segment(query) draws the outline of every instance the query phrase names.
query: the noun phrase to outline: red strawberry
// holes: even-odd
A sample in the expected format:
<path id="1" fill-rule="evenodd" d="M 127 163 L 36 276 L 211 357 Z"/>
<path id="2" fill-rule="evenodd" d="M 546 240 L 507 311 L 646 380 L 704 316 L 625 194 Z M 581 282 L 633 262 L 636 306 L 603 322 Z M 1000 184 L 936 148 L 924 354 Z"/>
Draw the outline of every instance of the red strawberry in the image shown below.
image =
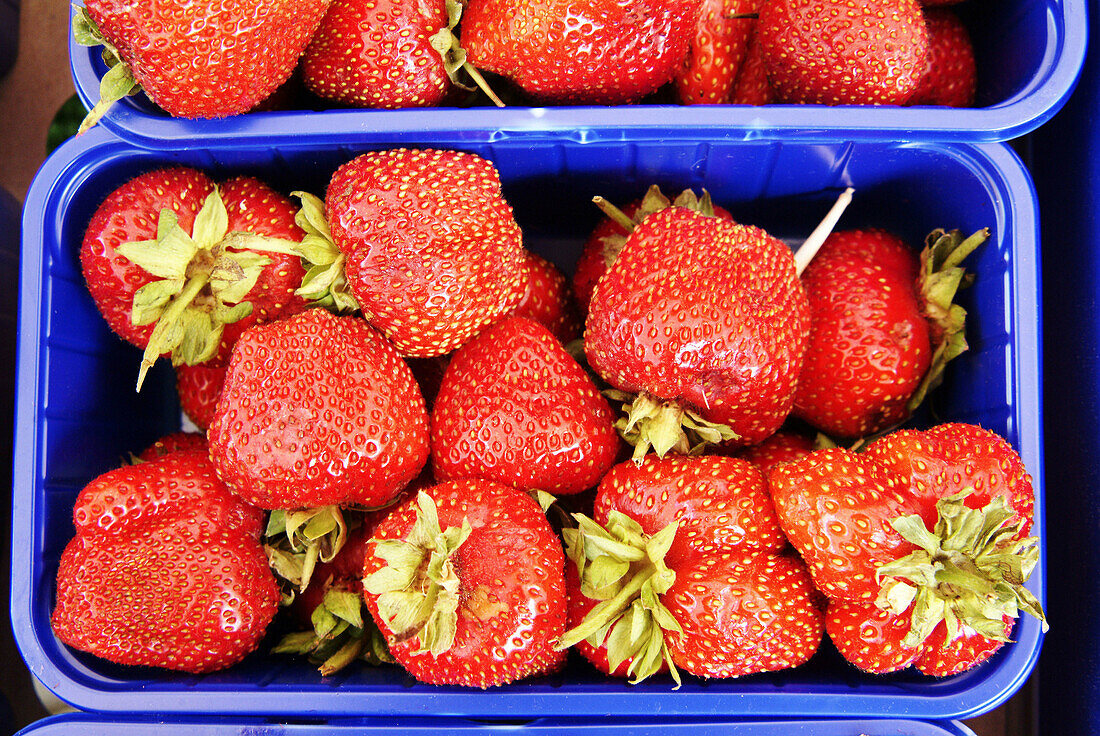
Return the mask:
<path id="1" fill-rule="evenodd" d="M 809 323 L 809 309 L 788 247 L 759 228 L 744 226 L 674 206 L 648 216 L 632 231 L 621 254 L 597 285 L 586 321 L 585 351 L 590 366 L 616 389 L 639 394 L 621 431 L 636 447 L 636 458 L 652 445 L 660 455 L 674 448 L 685 452 L 695 443 L 679 429 L 682 423 L 704 440 L 754 444 L 777 430 L 789 413 L 805 347 Z"/>
<path id="2" fill-rule="evenodd" d="M 112 192 L 97 209 L 85 231 L 81 252 L 82 269 L 92 298 L 114 332 L 145 350 L 138 384 L 159 355 L 170 352 L 174 364 L 224 363 L 238 334 L 249 325 L 278 318 L 305 308 L 305 301 L 294 293 L 304 274 L 300 259 L 288 251 L 304 234 L 295 224 L 296 209 L 290 201 L 257 179 L 240 177 L 217 187 L 205 174 L 190 168 L 179 167 L 154 170 L 134 178 Z"/>
<path id="3" fill-rule="evenodd" d="M 389 338 L 404 356 L 423 357 L 446 354 L 515 307 L 524 290 L 524 252 L 519 228 L 502 194 L 498 172 L 490 162 L 475 155 L 456 151 L 398 149 L 365 154 L 338 168 L 330 182 L 324 205 L 333 240 L 346 257 L 346 273 L 350 289 L 369 321 Z"/>
<path id="4" fill-rule="evenodd" d="M 230 666 L 255 649 L 278 608 L 278 590 L 259 542 L 263 514 L 231 493 L 218 480 L 209 461 L 203 454 L 184 451 L 106 472 L 80 492 L 73 511 L 77 534 L 63 552 L 57 576 L 57 601 L 51 619 L 55 633 L 66 644 L 120 664 L 154 666 L 194 673 L 210 672 Z"/>
<path id="5" fill-rule="evenodd" d="M 769 483 L 783 529 L 808 564 L 816 586 L 830 598 L 829 629 L 839 650 L 865 671 L 888 672 L 913 664 L 931 674 L 949 674 L 967 669 L 991 655 L 1008 637 L 1019 608 L 1044 619 L 1040 604 L 1022 585 L 1038 560 L 1037 539 L 1030 537 L 1034 500 L 1031 481 L 1018 455 L 1003 438 L 971 424 L 944 424 L 927 431 L 902 430 L 872 443 L 860 455 L 838 448 L 818 451 L 797 461 L 776 466 L 769 472 Z"/>
<path id="6" fill-rule="evenodd" d="M 487 688 L 558 668 L 563 656 L 553 648 L 565 625 L 566 611 L 562 547 L 538 505 L 528 494 L 493 482 L 469 480 L 440 483 L 399 504 L 378 526 L 363 568 L 365 599 L 396 660 L 421 682 Z"/>
<path id="7" fill-rule="evenodd" d="M 471 477 L 485 478 L 526 490 L 542 490 L 555 494 L 573 494 L 595 486 L 616 460 L 621 443 L 614 427 L 614 413 L 586 372 L 546 328 L 524 317 L 507 317 L 455 351 L 443 379 L 432 413 L 432 460 L 437 479 L 444 480 Z"/>
<path id="8" fill-rule="evenodd" d="M 965 312 L 951 302 L 963 273 L 957 263 L 986 239 L 985 231 L 969 239 L 937 231 L 930 236 L 928 248 L 920 258 L 899 238 L 880 229 L 832 232 L 801 277 L 811 306 L 811 330 L 803 371 L 795 394 L 794 413 L 833 437 L 857 438 L 878 432 L 907 419 L 929 389 L 941 379 L 945 363 L 967 348 L 962 331 Z"/>
<path id="9" fill-rule="evenodd" d="M 330 0 L 307 0 L 298 4 L 280 0 L 200 0 L 184 4 L 141 2 L 126 0 L 85 0 L 84 9 L 77 12 L 73 30 L 77 42 L 87 46 L 102 45 L 113 64 L 101 88 L 104 96 L 85 121 L 85 127 L 95 123 L 111 104 L 138 87 L 170 115 L 192 118 L 216 118 L 246 112 L 269 96 L 291 75 L 302 52 L 323 17 Z"/>
<path id="10" fill-rule="evenodd" d="M 679 101 L 684 104 L 729 102 L 744 61 L 755 23 L 753 17 L 735 17 L 758 12 L 764 0 L 703 0 L 695 35 L 683 64 L 673 82 Z"/>
<path id="11" fill-rule="evenodd" d="M 181 365 L 176 367 L 176 378 L 177 392 L 182 410 L 197 428 L 205 431 L 212 420 L 226 372 L 226 366 L 215 366 L 201 365 L 193 366 Z"/>
<path id="12" fill-rule="evenodd" d="M 780 430 L 760 443 L 749 447 L 743 448 L 736 453 L 737 457 L 751 462 L 767 474 L 771 468 L 781 463 L 794 461 L 812 452 L 816 449 L 814 440 L 805 436 L 788 431 Z"/>
<path id="13" fill-rule="evenodd" d="M 575 310 L 574 300 L 568 280 L 554 264 L 534 252 L 525 251 L 526 289 L 512 314 L 528 318 L 545 326 L 561 343 L 565 344 L 580 336 L 581 326 Z"/>
<path id="14" fill-rule="evenodd" d="M 543 103 L 616 105 L 637 101 L 670 81 L 680 67 L 693 36 L 702 0 L 636 0 L 626 4 L 618 0 L 469 0 L 461 21 L 461 40 L 472 66 L 505 76 Z"/>
<path id="15" fill-rule="evenodd" d="M 450 90 L 450 82 L 442 55 L 431 45 L 431 37 L 449 24 L 444 0 L 334 0 L 305 52 L 302 61 L 302 75 L 306 87 L 317 96 L 354 106 L 376 108 L 406 108 L 438 105 Z"/>
<path id="16" fill-rule="evenodd" d="M 773 104 L 777 99 L 768 75 L 767 66 L 756 32 L 750 40 L 744 61 L 737 76 L 734 88 L 728 101 L 732 104 L 757 105 Z"/>
<path id="17" fill-rule="evenodd" d="M 577 566 L 582 594 L 598 601 L 583 622 L 562 636 L 561 647 L 587 640 L 590 647 L 606 647 L 609 671 L 616 672 L 629 659 L 628 673 L 637 681 L 656 673 L 664 661 L 678 680 L 677 667 L 702 677 L 732 677 L 799 666 L 815 654 L 823 634 L 823 616 L 813 604 L 811 577 L 798 557 L 783 554 L 786 544 L 760 469 L 734 457 L 646 457 L 640 465 L 629 462 L 615 466 L 602 481 L 596 499 L 594 521 L 577 514 L 578 528 L 565 530 L 569 564 Z"/>
<path id="18" fill-rule="evenodd" d="M 904 104 L 917 88 L 930 41 L 918 0 L 771 0 L 762 7 L 758 22 L 758 35 L 771 80 L 781 102 L 835 105 L 864 104 L 871 105 Z"/>
<path id="19" fill-rule="evenodd" d="M 940 105 L 952 107 L 968 107 L 974 104 L 977 83 L 976 63 L 974 51 L 968 30 L 953 10 L 945 7 L 925 10 L 924 15 L 929 34 L 929 51 L 918 87 L 908 101 L 908 105 Z"/>
<path id="20" fill-rule="evenodd" d="M 235 346 L 215 415 L 208 431 L 211 457 L 221 477 L 232 490 L 256 505 L 270 509 L 316 508 L 331 505 L 381 506 L 391 501 L 418 474 L 426 462 L 428 450 L 428 420 L 423 400 L 410 370 L 390 344 L 359 317 L 337 317 L 322 309 L 312 309 L 284 320 L 255 327 L 243 334 Z"/>
<path id="21" fill-rule="evenodd" d="M 208 456 L 208 447 L 205 434 L 191 432 L 179 431 L 161 437 L 138 455 L 138 460 L 147 461 L 156 459 L 165 455 L 181 451 L 190 452 L 197 452 L 204 456 Z"/>
<path id="22" fill-rule="evenodd" d="M 704 190 L 702 196 L 698 196 L 690 189 L 682 191 L 674 200 L 669 200 L 656 185 L 652 185 L 642 198 L 628 203 L 619 210 L 612 208 L 609 214 L 598 222 L 585 242 L 581 254 L 575 267 L 572 283 L 575 296 L 582 312 L 587 313 L 593 292 L 598 281 L 616 259 L 621 251 L 631 230 L 648 215 L 674 205 L 732 221 L 732 215 L 725 209 L 713 203 L 708 193 Z"/>

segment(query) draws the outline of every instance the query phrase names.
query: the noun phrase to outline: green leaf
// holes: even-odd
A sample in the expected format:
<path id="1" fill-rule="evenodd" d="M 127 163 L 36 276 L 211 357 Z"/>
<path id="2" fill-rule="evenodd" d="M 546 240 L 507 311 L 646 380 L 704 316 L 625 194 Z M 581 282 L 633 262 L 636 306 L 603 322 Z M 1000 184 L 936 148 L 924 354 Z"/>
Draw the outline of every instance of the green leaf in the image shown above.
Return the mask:
<path id="1" fill-rule="evenodd" d="M 205 199 L 203 204 L 196 216 L 192 229 L 192 238 L 199 247 L 209 249 L 221 242 L 228 232 L 228 213 L 221 197 L 219 188 L 215 186 Z"/>

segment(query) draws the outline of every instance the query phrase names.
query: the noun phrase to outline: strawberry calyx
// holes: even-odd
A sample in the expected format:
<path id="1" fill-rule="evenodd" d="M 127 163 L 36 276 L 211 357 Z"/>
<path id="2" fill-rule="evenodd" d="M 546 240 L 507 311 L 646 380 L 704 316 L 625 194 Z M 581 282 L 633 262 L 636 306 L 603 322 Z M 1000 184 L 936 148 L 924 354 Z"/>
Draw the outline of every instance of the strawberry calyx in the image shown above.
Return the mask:
<path id="1" fill-rule="evenodd" d="M 912 608 L 911 628 L 902 643 L 907 647 L 919 647 L 942 621 L 947 625 L 947 641 L 955 640 L 963 625 L 992 640 L 1009 642 L 1003 617 L 1017 618 L 1021 610 L 1038 618 L 1046 631 L 1048 625 L 1040 603 L 1024 586 L 1039 559 L 1038 538 L 1019 536 L 1024 522 L 998 495 L 982 509 L 970 509 L 964 501 L 974 490 L 966 489 L 937 502 L 938 519 L 933 530 L 928 530 L 919 514 L 900 517 L 891 522 L 896 531 L 920 549 L 903 558 L 880 566 L 875 579 L 882 586 L 875 605 L 898 616 Z"/>
<path id="2" fill-rule="evenodd" d="M 563 634 L 555 646 L 562 651 L 585 639 L 594 647 L 606 646 L 611 671 L 617 670 L 622 663 L 629 660 L 627 671 L 632 683 L 637 683 L 660 671 L 664 662 L 679 687 L 681 681 L 665 640 L 665 631 L 682 632 L 682 627 L 659 598 L 673 586 L 677 575 L 663 562 L 679 526 L 675 520 L 654 535 L 646 535 L 637 521 L 617 511 L 611 511 L 605 528 L 583 514 L 573 514 L 578 527 L 562 529 L 567 557 L 576 565 L 582 594 L 598 602 L 578 625 Z"/>
<path id="3" fill-rule="evenodd" d="M 738 439 L 738 435 L 727 425 L 706 420 L 700 415 L 675 401 L 658 399 L 645 391 L 635 394 L 613 389 L 602 392 L 607 398 L 620 403 L 626 416 L 619 418 L 614 425 L 622 438 L 634 447 L 632 458 L 639 465 L 651 448 L 660 458 L 671 452 L 687 455 L 701 454 L 707 447 Z"/>
<path id="4" fill-rule="evenodd" d="M 191 236 L 180 226 L 176 214 L 168 207 L 160 211 L 155 240 L 125 242 L 116 248 L 116 252 L 157 278 L 136 291 L 132 301 L 131 320 L 134 325 L 155 324 L 144 351 L 137 382 L 139 391 L 149 369 L 161 355 L 170 354 L 173 364 L 197 365 L 209 361 L 218 350 L 224 327 L 251 314 L 253 305 L 245 299 L 271 260 L 257 251 L 288 252 L 296 243 L 249 232 L 228 232 L 228 212 L 216 186 L 196 215 Z"/>
<path id="5" fill-rule="evenodd" d="M 465 517 L 461 527 L 441 528 L 435 503 L 427 493 L 420 491 L 417 498 L 417 518 L 406 539 L 383 539 L 376 542 L 374 555 L 386 562 L 385 566 L 363 579 L 365 592 L 377 597 L 378 614 L 400 642 L 416 638 L 419 644 L 418 653 L 428 652 L 437 657 L 449 650 L 453 643 L 457 629 L 460 582 L 454 564 L 454 555 L 470 535 L 473 529 Z"/>
<path id="6" fill-rule="evenodd" d="M 968 349 L 965 333 L 966 310 L 954 302 L 958 290 L 972 285 L 975 275 L 966 271 L 961 264 L 964 259 L 990 238 L 989 228 L 984 228 L 965 238 L 959 230 L 936 229 L 927 236 L 920 258 L 920 273 L 917 284 L 923 314 L 932 326 L 933 338 L 933 354 L 930 366 L 925 376 L 907 404 L 907 409 L 910 414 L 922 403 L 928 392 L 942 383 L 945 365 Z"/>
<path id="7" fill-rule="evenodd" d="M 334 505 L 312 509 L 271 511 L 265 532 L 264 548 L 270 565 L 277 577 L 290 584 L 295 589 L 304 591 L 309 584 L 314 570 L 318 562 L 331 562 L 346 543 L 349 527 L 349 523 L 340 507 Z M 284 596 L 284 604 L 293 599 L 293 591 Z"/>
<path id="8" fill-rule="evenodd" d="M 389 651 L 384 638 L 371 618 L 362 615 L 362 598 L 358 591 L 341 589 L 334 586 L 327 590 L 322 601 L 311 613 L 312 630 L 288 633 L 271 649 L 273 653 L 305 656 L 313 663 L 318 665 L 321 676 L 330 676 L 358 659 L 373 665 L 391 664 L 395 661 Z"/>
<path id="9" fill-rule="evenodd" d="M 629 233 L 649 215 L 673 206 L 686 208 L 711 217 L 717 216 L 711 195 L 704 188 L 701 195 L 696 195 L 692 189 L 684 189 L 674 200 L 670 200 L 661 190 L 659 186 L 654 184 L 649 187 L 632 216 L 628 216 L 620 209 L 602 196 L 596 196 L 592 200 L 604 214 L 619 225 L 626 233 L 613 233 L 602 238 L 603 247 L 602 252 L 606 266 L 610 267 L 617 259 L 625 244 Z"/>
<path id="10" fill-rule="evenodd" d="M 458 36 L 455 32 L 464 9 L 463 0 L 446 0 L 446 9 L 448 16 L 448 24 L 430 37 L 429 42 L 433 49 L 442 57 L 445 71 L 453 84 L 469 91 L 476 89 L 460 80 L 458 73 L 461 69 L 473 80 L 477 88 L 481 89 L 497 107 L 505 107 L 505 104 L 491 88 L 478 69 L 467 61 L 467 52 L 462 47 Z"/>
<path id="11" fill-rule="evenodd" d="M 314 306 L 322 307 L 337 314 L 350 314 L 360 310 L 360 305 L 349 290 L 345 269 L 346 257 L 334 242 L 330 227 L 325 217 L 323 201 L 312 193 L 296 191 L 291 194 L 300 199 L 303 205 L 295 215 L 295 222 L 306 234 L 295 251 L 309 265 L 300 287 L 295 294 L 313 302 Z"/>
<path id="12" fill-rule="evenodd" d="M 108 68 L 100 83 L 100 98 L 83 120 L 78 129 L 78 135 L 93 127 L 114 103 L 128 96 L 134 95 L 141 91 L 141 86 L 136 80 L 129 66 L 121 60 L 117 50 L 103 35 L 97 25 L 84 7 L 75 5 L 71 26 L 73 37 L 77 44 L 88 47 L 103 46 L 102 57 Z"/>

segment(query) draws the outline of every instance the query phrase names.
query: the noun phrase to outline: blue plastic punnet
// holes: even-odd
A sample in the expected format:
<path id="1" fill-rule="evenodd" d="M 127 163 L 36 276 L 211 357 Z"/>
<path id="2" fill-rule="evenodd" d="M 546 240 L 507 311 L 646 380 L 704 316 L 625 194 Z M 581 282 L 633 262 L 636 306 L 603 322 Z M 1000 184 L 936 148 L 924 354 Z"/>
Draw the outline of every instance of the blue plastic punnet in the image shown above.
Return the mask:
<path id="1" fill-rule="evenodd" d="M 1036 128 L 1057 111 L 1073 89 L 1085 54 L 1087 31 L 1085 0 L 969 0 L 955 7 L 970 29 L 978 65 L 977 107 L 965 109 L 934 107 L 667 105 L 584 107 L 435 108 L 391 111 L 335 109 L 316 111 L 257 112 L 216 120 L 173 119 L 140 94 L 115 104 L 100 123 L 124 139 L 150 147 L 176 147 L 190 140 L 229 141 L 242 146 L 262 145 L 307 135 L 338 136 L 341 142 L 357 144 L 400 141 L 404 135 L 430 132 L 438 142 L 490 142 L 501 132 L 512 134 L 553 131 L 581 140 L 630 138 L 649 137 L 661 139 L 715 134 L 734 141 L 774 137 L 814 139 L 972 141 L 1009 140 Z M 77 91 L 88 109 L 99 99 L 99 82 L 106 69 L 98 49 L 70 44 L 71 66 Z"/>
<path id="2" fill-rule="evenodd" d="M 909 720 L 811 720 L 798 722 L 753 720 L 729 722 L 693 719 L 628 721 L 605 723 L 564 719 L 540 719 L 521 724 L 434 718 L 409 719 L 353 718 L 334 719 L 323 724 L 280 723 L 275 719 L 218 719 L 210 718 L 170 721 L 135 718 L 116 719 L 93 715 L 82 714 L 49 718 L 25 728 L 16 736 L 183 736 L 196 733 L 212 736 L 387 736 L 398 733 L 408 736 L 854 736 L 975 736 L 971 730 L 957 722 L 925 722 Z"/>
<path id="3" fill-rule="evenodd" d="M 511 719 L 546 717 L 640 718 L 653 716 L 784 719 L 861 718 L 951 719 L 975 716 L 1001 704 L 1025 682 L 1039 654 L 1042 635 L 1038 622 L 1025 616 L 1014 629 L 1014 640 L 989 661 L 959 676 L 935 680 L 913 672 L 876 677 L 860 674 L 826 643 L 809 664 L 795 670 L 728 680 L 687 679 L 679 690 L 664 676 L 635 685 L 601 676 L 578 657 L 558 674 L 483 691 L 418 684 L 397 668 L 356 666 L 325 679 L 303 661 L 260 651 L 225 672 L 202 676 L 120 667 L 61 645 L 49 627 L 59 553 L 72 536 L 72 505 L 84 484 L 181 424 L 170 365 L 158 364 L 139 393 L 134 391 L 140 352 L 110 333 L 85 288 L 77 255 L 84 229 L 96 207 L 112 189 L 139 173 L 169 164 L 197 165 L 219 179 L 243 173 L 259 176 L 285 192 L 301 188 L 321 194 L 336 167 L 371 147 L 299 141 L 257 148 L 210 146 L 168 151 L 134 147 L 99 128 L 65 144 L 46 162 L 28 193 L 24 218 L 14 475 L 12 619 L 18 645 L 32 673 L 61 698 L 86 711 L 317 716 L 426 716 Z M 791 243 L 805 238 L 845 186 L 855 187 L 855 199 L 840 227 L 877 226 L 892 229 L 916 246 L 932 228 L 991 229 L 993 237 L 970 258 L 978 280 L 961 298 L 969 316 L 969 352 L 950 364 L 944 384 L 932 398 L 927 416 L 980 424 L 1003 435 L 1021 452 L 1037 493 L 1035 532 L 1043 536 L 1043 467 L 1037 215 L 1032 181 L 1011 149 L 1001 144 L 743 142 L 720 139 L 583 142 L 500 133 L 493 142 L 469 142 L 461 147 L 495 161 L 528 246 L 569 272 L 600 213 L 590 201 L 596 193 L 624 203 L 657 182 L 667 191 L 705 188 L 740 221 L 759 225 Z M 1028 587 L 1043 600 L 1046 570 L 1044 549 Z M 428 146 L 432 137 L 405 137 L 405 145 Z"/>

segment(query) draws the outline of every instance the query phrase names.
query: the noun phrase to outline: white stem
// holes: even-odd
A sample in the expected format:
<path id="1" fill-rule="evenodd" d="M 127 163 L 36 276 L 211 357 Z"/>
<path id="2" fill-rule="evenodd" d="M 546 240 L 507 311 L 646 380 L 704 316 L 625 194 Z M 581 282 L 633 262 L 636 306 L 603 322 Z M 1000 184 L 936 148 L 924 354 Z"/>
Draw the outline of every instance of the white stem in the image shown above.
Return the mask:
<path id="1" fill-rule="evenodd" d="M 841 216 L 852 200 L 854 188 L 848 187 L 840 195 L 825 217 L 798 249 L 794 253 L 796 272 L 800 276 L 812 260 L 828 236 L 834 229 Z"/>

